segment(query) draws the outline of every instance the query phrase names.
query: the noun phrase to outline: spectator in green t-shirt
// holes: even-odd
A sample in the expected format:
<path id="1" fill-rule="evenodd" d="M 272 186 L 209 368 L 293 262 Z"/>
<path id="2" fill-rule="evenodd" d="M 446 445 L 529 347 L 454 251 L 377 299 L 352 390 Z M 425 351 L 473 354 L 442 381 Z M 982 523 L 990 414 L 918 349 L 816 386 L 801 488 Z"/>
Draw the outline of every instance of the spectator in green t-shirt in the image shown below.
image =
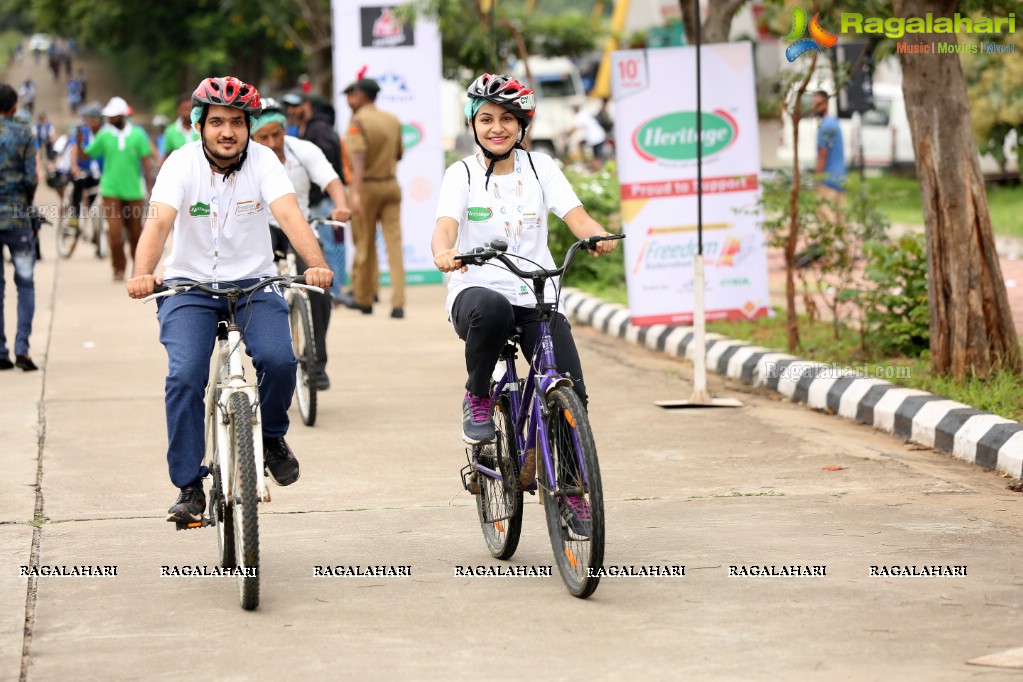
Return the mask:
<path id="1" fill-rule="evenodd" d="M 174 151 L 189 142 L 199 139 L 198 133 L 194 129 L 191 122 L 191 93 L 182 95 L 178 102 L 177 111 L 178 117 L 175 121 L 165 128 L 163 142 L 164 142 L 163 151 L 164 159 Z"/>
<path id="2" fill-rule="evenodd" d="M 123 98 L 113 96 L 101 113 L 109 124 L 101 129 L 84 151 L 89 158 L 103 158 L 103 169 L 100 181 L 100 191 L 109 228 L 109 243 L 115 281 L 123 281 L 127 264 L 124 250 L 123 233 L 127 229 L 131 254 L 133 259 L 142 228 L 141 221 L 146 190 L 152 188 L 153 178 L 150 140 L 143 129 L 128 122 L 129 107 Z M 145 187 L 142 181 L 143 170 L 145 174 Z"/>

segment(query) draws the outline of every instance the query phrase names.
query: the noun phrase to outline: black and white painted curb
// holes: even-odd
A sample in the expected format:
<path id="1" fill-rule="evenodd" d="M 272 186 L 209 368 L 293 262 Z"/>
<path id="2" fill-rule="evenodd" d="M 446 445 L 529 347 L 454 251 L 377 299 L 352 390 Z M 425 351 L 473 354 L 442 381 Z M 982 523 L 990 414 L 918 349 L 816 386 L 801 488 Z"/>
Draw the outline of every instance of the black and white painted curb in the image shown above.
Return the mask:
<path id="1" fill-rule="evenodd" d="M 799 359 L 791 355 L 712 333 L 706 333 L 706 357 L 708 370 L 757 386 L 765 386 L 814 409 L 825 410 L 895 435 L 901 438 L 946 452 L 960 459 L 1019 478 L 1023 477 L 1023 424 L 920 390 L 901 387 L 884 380 L 862 376 L 849 369 Z M 637 327 L 632 325 L 629 311 L 622 306 L 608 303 L 579 291 L 567 288 L 562 292 L 562 309 L 572 321 L 590 326 L 601 332 L 670 355 L 692 360 L 694 356 L 693 327 L 660 325 Z"/>

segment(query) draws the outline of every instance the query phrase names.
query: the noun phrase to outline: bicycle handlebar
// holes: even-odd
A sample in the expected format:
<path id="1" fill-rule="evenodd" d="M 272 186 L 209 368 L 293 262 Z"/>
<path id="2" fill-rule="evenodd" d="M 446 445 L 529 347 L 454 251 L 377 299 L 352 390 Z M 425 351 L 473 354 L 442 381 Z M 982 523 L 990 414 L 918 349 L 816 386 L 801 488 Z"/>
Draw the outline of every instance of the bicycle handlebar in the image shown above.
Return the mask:
<path id="1" fill-rule="evenodd" d="M 471 252 L 454 256 L 454 260 L 461 260 L 463 264 L 482 265 L 488 260 L 496 258 L 506 265 L 511 272 L 519 277 L 532 279 L 553 277 L 563 274 L 567 269 L 577 249 L 593 250 L 600 241 L 616 240 L 626 238 L 623 233 L 604 236 L 599 235 L 583 239 L 573 243 L 566 254 L 565 259 L 561 267 L 554 270 L 541 269 L 528 272 L 519 268 L 506 253 L 508 244 L 503 240 L 499 239 L 492 240 L 489 247 L 477 247 Z"/>
<path id="2" fill-rule="evenodd" d="M 280 275 L 263 279 L 248 287 L 241 287 L 232 284 L 221 288 L 212 288 L 212 282 L 200 282 L 184 280 L 168 284 L 158 284 L 154 286 L 154 293 L 142 299 L 143 303 L 156 299 L 175 295 L 195 289 L 216 296 L 240 297 L 251 294 L 263 287 L 276 283 L 280 283 L 286 288 L 295 288 L 304 289 L 324 294 L 323 288 L 305 284 L 305 275 L 293 276 Z"/>

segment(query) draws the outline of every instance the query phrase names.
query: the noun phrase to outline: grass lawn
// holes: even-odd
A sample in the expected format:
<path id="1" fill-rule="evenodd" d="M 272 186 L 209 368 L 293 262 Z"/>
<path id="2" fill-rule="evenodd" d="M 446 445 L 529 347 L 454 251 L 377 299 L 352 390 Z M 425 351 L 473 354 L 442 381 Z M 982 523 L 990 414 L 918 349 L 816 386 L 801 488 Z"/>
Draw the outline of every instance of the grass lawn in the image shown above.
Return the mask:
<path id="1" fill-rule="evenodd" d="M 0 69 L 6 68 L 13 54 L 15 47 L 25 38 L 20 32 L 10 29 L 0 31 Z"/>
<path id="2" fill-rule="evenodd" d="M 886 214 L 890 222 L 923 225 L 923 217 L 918 182 L 915 178 L 885 177 L 866 178 L 869 193 L 876 198 L 878 208 Z M 994 234 L 1023 237 L 1023 190 L 1018 186 L 988 185 L 987 193 Z M 849 182 L 849 192 L 859 191 L 859 175 L 852 172 Z"/>
<path id="3" fill-rule="evenodd" d="M 850 329 L 843 329 L 839 338 L 835 339 L 832 324 L 825 322 L 809 323 L 805 318 L 800 320 L 800 329 L 802 348 L 795 353 L 799 358 L 851 368 L 862 374 L 890 381 L 903 386 L 924 390 L 1012 420 L 1023 421 L 1023 377 L 1007 372 L 1000 373 L 986 380 L 971 378 L 959 385 L 945 377 L 933 376 L 926 358 L 878 357 L 860 349 L 859 334 Z M 780 309 L 775 317 L 746 321 L 707 323 L 708 330 L 738 340 L 744 340 L 770 348 L 785 350 L 787 342 L 784 314 Z"/>

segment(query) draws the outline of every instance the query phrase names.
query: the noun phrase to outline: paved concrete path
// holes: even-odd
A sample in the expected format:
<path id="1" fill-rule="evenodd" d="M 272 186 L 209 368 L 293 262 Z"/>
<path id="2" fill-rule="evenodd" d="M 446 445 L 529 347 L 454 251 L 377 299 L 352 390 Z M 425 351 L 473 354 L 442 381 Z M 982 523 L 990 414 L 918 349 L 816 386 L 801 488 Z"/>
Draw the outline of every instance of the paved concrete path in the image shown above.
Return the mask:
<path id="1" fill-rule="evenodd" d="M 0 420 L 6 474 L 0 483 L 0 679 L 169 679 L 196 673 L 223 679 L 367 678 L 454 679 L 482 678 L 711 679 L 960 679 L 972 673 L 999 678 L 997 670 L 967 666 L 964 660 L 1018 646 L 1022 508 L 1000 477 L 829 416 L 718 385 L 747 403 L 739 410 L 668 412 L 652 407 L 652 400 L 688 395 L 687 366 L 583 328 L 576 329 L 593 397 L 592 418 L 600 450 L 607 502 L 607 565 L 685 565 L 685 578 L 606 579 L 588 602 L 568 597 L 558 578 L 455 578 L 455 565 L 492 565 L 480 535 L 472 498 L 460 488 L 457 473 L 464 460 L 457 430 L 463 363 L 460 345 L 443 317 L 441 287 L 412 288 L 407 320 L 337 311 L 330 334 L 332 390 L 321 395 L 319 423 L 312 429 L 296 423 L 289 437 L 303 463 L 302 480 L 290 489 L 276 489 L 261 514 L 262 600 L 257 613 L 241 611 L 231 579 L 160 577 L 160 566 L 214 565 L 215 537 L 209 530 L 175 533 L 162 515 L 176 493 L 166 479 L 162 391 L 165 362 L 152 307 L 130 301 L 101 264 L 85 253 L 58 262 L 48 247 L 38 272 L 40 304 L 33 344 L 43 372 L 1 374 L 5 409 Z M 549 565 L 552 560 L 541 510 L 531 498 L 516 565 Z M 411 565 L 410 578 L 314 578 L 316 565 Z M 870 578 L 870 565 L 967 565 L 967 577 Z M 729 577 L 729 565 L 824 565 L 828 575 L 811 578 Z M 118 577 L 20 577 L 36 556 L 38 565 L 115 565 Z"/>
<path id="2" fill-rule="evenodd" d="M 216 539 L 210 530 L 176 533 L 162 517 L 176 494 L 166 476 L 162 388 L 166 363 L 152 307 L 133 302 L 86 251 L 57 262 L 50 228 L 42 233 L 45 260 L 38 265 L 38 311 L 32 349 L 43 371 L 0 373 L 0 462 L 0 680 L 316 679 L 765 679 L 1018 679 L 1018 672 L 967 665 L 966 660 L 1019 646 L 1023 508 L 1002 477 L 847 422 L 712 379 L 712 390 L 741 397 L 746 406 L 736 410 L 668 412 L 651 405 L 657 399 L 686 397 L 691 390 L 688 365 L 579 327 L 576 332 L 593 399 L 591 416 L 601 455 L 607 514 L 607 565 L 686 565 L 684 578 L 607 578 L 587 602 L 569 597 L 558 578 L 456 578 L 456 565 L 492 565 L 481 536 L 472 498 L 460 488 L 457 472 L 465 461 L 457 425 L 464 370 L 460 344 L 443 316 L 441 287 L 412 287 L 405 321 L 388 319 L 388 292 L 375 316 L 337 311 L 330 334 L 332 390 L 321 395 L 320 418 L 314 429 L 295 424 L 289 438 L 303 463 L 302 479 L 260 510 L 262 599 L 257 612 L 242 612 L 231 578 L 160 578 L 161 566 L 214 566 Z M 552 557 L 540 507 L 530 497 L 515 565 L 550 566 Z M 314 578 L 315 565 L 411 565 L 406 578 Z M 729 577 L 729 566 L 826 565 L 824 577 Z M 21 566 L 116 565 L 117 577 L 22 577 Z M 870 577 L 870 566 L 966 566 L 966 577 Z"/>

